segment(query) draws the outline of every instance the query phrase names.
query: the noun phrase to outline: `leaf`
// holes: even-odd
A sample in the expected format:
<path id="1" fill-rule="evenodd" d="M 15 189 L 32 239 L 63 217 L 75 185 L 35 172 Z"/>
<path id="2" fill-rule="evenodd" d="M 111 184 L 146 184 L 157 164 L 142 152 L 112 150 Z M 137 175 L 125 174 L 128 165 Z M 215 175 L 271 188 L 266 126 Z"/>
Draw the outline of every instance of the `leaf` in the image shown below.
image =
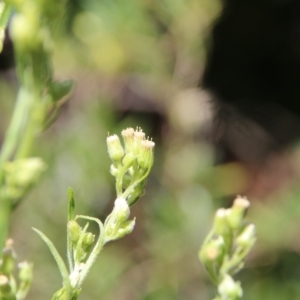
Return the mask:
<path id="1" fill-rule="evenodd" d="M 69 295 L 73 294 L 72 293 L 71 282 L 70 284 L 69 274 L 64 262 L 54 245 L 50 239 L 40 231 L 38 229 L 34 228 L 32 228 L 42 239 L 45 242 L 54 258 L 56 262 L 62 277 L 63 281 L 63 285 L 66 291 L 68 296 L 67 299 L 69 299 Z"/>

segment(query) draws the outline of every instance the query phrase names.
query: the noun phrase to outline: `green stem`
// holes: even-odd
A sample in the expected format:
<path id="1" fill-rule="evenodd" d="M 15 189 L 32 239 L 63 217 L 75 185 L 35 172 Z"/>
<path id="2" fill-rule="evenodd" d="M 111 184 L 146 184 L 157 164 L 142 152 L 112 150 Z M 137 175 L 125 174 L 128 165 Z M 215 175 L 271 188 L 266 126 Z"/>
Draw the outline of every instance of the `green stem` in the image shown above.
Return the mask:
<path id="1" fill-rule="evenodd" d="M 0 257 L 2 257 L 2 250 L 4 247 L 5 241 L 7 237 L 8 233 L 9 220 L 11 208 L 11 204 L 10 199 L 4 196 L 1 196 L 0 207 Z"/>
<path id="2" fill-rule="evenodd" d="M 18 148 L 15 158 L 18 159 L 27 157 L 29 155 L 34 142 L 34 139 L 36 134 L 37 126 L 36 121 L 33 115 L 37 112 L 33 109 L 32 109 L 29 116 L 27 125 L 24 134 L 22 138 L 21 143 Z"/>
<path id="3" fill-rule="evenodd" d="M 75 202 L 73 190 L 70 187 L 68 190 L 68 222 L 75 219 Z M 69 268 L 71 274 L 74 268 L 73 259 L 73 252 L 72 241 L 70 237 L 70 233 L 68 229 L 67 232 L 67 256 Z"/>
<path id="4" fill-rule="evenodd" d="M 118 167 L 119 171 L 119 173 L 116 179 L 116 189 L 117 197 L 120 197 L 122 193 L 123 185 L 123 178 L 125 174 L 128 169 L 128 166 L 122 166 L 122 165 L 120 162 L 117 167 Z"/>
<path id="5" fill-rule="evenodd" d="M 144 176 L 140 177 L 140 179 L 136 181 L 131 185 L 127 188 L 121 196 L 121 197 L 125 199 L 130 195 L 137 185 L 145 179 L 146 179 L 150 172 L 151 168 L 150 166 Z"/>
<path id="6" fill-rule="evenodd" d="M 30 99 L 28 93 L 25 89 L 21 88 L 18 94 L 16 104 L 10 124 L 5 136 L 3 144 L 0 155 L 0 183 L 3 179 L 3 165 L 6 161 L 10 159 L 16 149 L 20 136 L 25 124 L 28 117 L 30 105 Z"/>
<path id="7" fill-rule="evenodd" d="M 27 92 L 23 89 L 20 89 L 17 99 L 12 118 L 4 139 L 0 155 L 0 249 L 3 249 L 4 243 L 7 237 L 9 218 L 11 210 L 11 205 L 10 200 L 6 198 L 3 191 L 4 181 L 4 166 L 7 161 L 13 156 L 14 151 L 15 151 L 22 131 L 25 123 L 28 116 L 29 108 L 29 100 Z"/>

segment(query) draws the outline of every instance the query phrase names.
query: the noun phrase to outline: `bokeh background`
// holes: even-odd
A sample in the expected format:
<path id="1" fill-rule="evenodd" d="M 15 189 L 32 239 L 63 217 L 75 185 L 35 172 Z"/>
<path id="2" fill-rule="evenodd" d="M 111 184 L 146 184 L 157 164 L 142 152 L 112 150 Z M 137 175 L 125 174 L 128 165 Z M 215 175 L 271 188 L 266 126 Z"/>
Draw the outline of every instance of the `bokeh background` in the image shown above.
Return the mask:
<path id="1" fill-rule="evenodd" d="M 300 299 L 300 201 L 299 178 L 300 154 L 297 148 L 277 160 L 275 165 L 294 166 L 282 168 L 289 174 L 283 175 L 280 167 L 265 169 L 257 174 L 239 161 L 216 165 L 216 150 L 205 137 L 211 120 L 210 96 L 198 86 L 206 64 L 206 55 L 210 45 L 210 31 L 222 8 L 219 0 L 73 0 L 68 3 L 64 21 L 56 31 L 53 61 L 57 79 L 70 78 L 76 80 L 76 87 L 70 99 L 62 106 L 59 118 L 49 129 L 38 137 L 34 154 L 46 160 L 48 168 L 38 185 L 12 214 L 11 233 L 20 260 L 28 260 L 34 262 L 34 282 L 28 300 L 47 299 L 61 286 L 61 279 L 53 258 L 41 239 L 30 228 L 37 227 L 54 241 L 60 253 L 64 256 L 66 247 L 67 187 L 73 187 L 75 194 L 77 213 L 98 217 L 103 220 L 112 208 L 115 195 L 113 178 L 109 172 L 110 162 L 107 155 L 106 138 L 108 133 L 119 134 L 123 128 L 140 126 L 156 143 L 154 167 L 147 184 L 146 194 L 132 209 L 132 216 L 138 219 L 132 234 L 105 247 L 84 284 L 81 299 L 131 300 L 184 299 L 213 299 L 214 289 L 198 259 L 199 248 L 212 223 L 214 211 L 221 206 L 229 206 L 236 194 L 247 193 L 252 205 L 247 217 L 257 225 L 258 241 L 247 261 L 246 269 L 237 276 L 242 282 L 246 300 L 261 299 L 267 300 Z M 18 87 L 13 66 L 2 72 L 0 86 L 0 129 L 3 136 L 11 115 Z M 260 187 L 254 191 L 250 189 L 253 172 Z M 8 49 L 4 61 L 9 62 Z"/>

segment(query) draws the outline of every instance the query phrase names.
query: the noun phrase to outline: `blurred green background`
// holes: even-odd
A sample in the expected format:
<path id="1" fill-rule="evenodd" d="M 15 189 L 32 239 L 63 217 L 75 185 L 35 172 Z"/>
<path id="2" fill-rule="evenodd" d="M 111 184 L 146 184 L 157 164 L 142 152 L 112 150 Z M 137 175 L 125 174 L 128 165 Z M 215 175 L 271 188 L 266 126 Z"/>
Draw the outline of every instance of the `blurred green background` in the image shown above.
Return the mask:
<path id="1" fill-rule="evenodd" d="M 32 231 L 31 226 L 40 229 L 53 240 L 62 255 L 66 250 L 67 187 L 73 187 L 75 194 L 77 213 L 103 218 L 111 211 L 115 195 L 113 178 L 110 174 L 106 145 L 107 134 L 119 134 L 123 128 L 140 126 L 156 143 L 154 168 L 148 181 L 145 195 L 132 209 L 132 217 L 136 216 L 137 222 L 132 234 L 105 247 L 84 284 L 81 299 L 131 300 L 182 299 L 213 299 L 214 289 L 198 259 L 198 250 L 211 225 L 215 210 L 222 205 L 228 206 L 235 195 L 244 191 L 247 184 L 247 174 L 239 164 L 214 166 L 214 149 L 202 139 L 200 132 L 205 130 L 209 113 L 207 95 L 197 87 L 203 71 L 211 26 L 222 8 L 219 0 L 70 0 L 65 15 L 65 19 L 55 38 L 54 65 L 56 77 L 60 79 L 71 78 L 76 81 L 76 88 L 54 125 L 38 137 L 34 154 L 46 160 L 48 168 L 39 184 L 12 214 L 11 231 L 19 259 L 34 261 L 34 283 L 27 299 L 48 299 L 61 286 L 61 279 L 53 258 L 40 238 Z M 258 229 L 258 241 L 248 260 L 246 268 L 238 276 L 244 288 L 244 299 L 300 299 L 300 234 L 298 229 L 300 223 L 299 178 L 300 156 L 296 149 L 292 155 L 295 173 L 292 179 L 280 189 L 261 199 L 253 199 L 248 218 L 256 224 Z M 17 86 L 13 69 L 2 73 L 0 101 L 0 126 L 2 137 L 8 124 L 17 92 Z"/>

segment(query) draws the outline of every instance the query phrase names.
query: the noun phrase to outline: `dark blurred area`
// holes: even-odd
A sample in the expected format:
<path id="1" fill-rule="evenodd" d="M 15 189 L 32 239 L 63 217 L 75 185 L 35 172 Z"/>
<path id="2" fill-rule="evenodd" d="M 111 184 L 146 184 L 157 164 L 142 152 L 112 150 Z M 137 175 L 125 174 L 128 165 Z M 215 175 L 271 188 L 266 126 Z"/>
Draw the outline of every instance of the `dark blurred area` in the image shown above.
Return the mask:
<path id="1" fill-rule="evenodd" d="M 201 84 L 213 93 L 215 100 L 216 118 L 214 132 L 217 143 L 224 151 L 224 159 L 238 159 L 243 161 L 260 163 L 264 161 L 268 155 L 298 142 L 300 134 L 300 2 L 296 0 L 268 1 L 228 0 L 223 3 L 223 11 L 213 27 L 208 60 L 203 79 Z"/>
<path id="2" fill-rule="evenodd" d="M 60 117 L 48 130 L 39 136 L 34 154 L 43 157 L 48 166 L 48 170 L 39 184 L 14 213 L 11 230 L 20 258 L 35 261 L 35 282 L 28 299 L 49 299 L 51 294 L 61 283 L 55 264 L 43 243 L 32 233 L 31 226 L 39 228 L 54 240 L 60 253 L 65 253 L 65 238 L 67 187 L 75 188 L 76 212 L 104 218 L 111 210 L 115 196 L 113 177 L 109 173 L 109 163 L 105 142 L 108 133 L 118 135 L 123 128 L 140 126 L 156 143 L 154 168 L 148 182 L 145 196 L 132 208 L 132 216 L 137 218 L 136 228 L 130 236 L 109 245 L 104 249 L 83 288 L 82 299 L 156 300 L 161 299 L 213 299 L 214 289 L 198 260 L 197 252 L 212 223 L 214 211 L 222 205 L 228 206 L 237 194 L 247 195 L 252 202 L 248 217 L 258 228 L 258 242 L 239 278 L 244 286 L 246 300 L 261 299 L 268 300 L 299 299 L 299 233 L 300 206 L 300 153 L 296 146 L 300 135 L 300 85 L 297 80 L 300 69 L 300 9 L 298 1 L 278 0 L 223 0 L 131 0 L 70 0 L 62 26 L 54 39 L 54 70 L 58 79 L 72 78 L 77 82 L 74 94 L 62 108 Z M 11 46 L 8 39 L 4 51 L 0 56 L 0 68 L 5 71 L 0 83 L 0 131 L 4 134 L 12 111 L 17 89 L 14 75 Z"/>

